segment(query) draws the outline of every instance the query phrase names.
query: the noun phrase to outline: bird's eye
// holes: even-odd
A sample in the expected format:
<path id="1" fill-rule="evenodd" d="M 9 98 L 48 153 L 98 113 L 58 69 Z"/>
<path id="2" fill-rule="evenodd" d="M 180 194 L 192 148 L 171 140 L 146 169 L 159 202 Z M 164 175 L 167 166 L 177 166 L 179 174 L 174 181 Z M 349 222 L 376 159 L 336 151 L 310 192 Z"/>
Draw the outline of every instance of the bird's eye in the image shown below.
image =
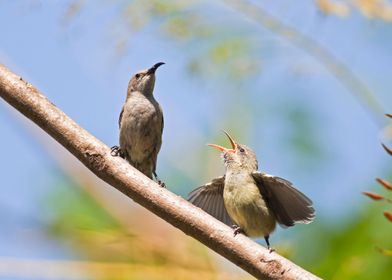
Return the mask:
<path id="1" fill-rule="evenodd" d="M 245 149 L 241 148 L 240 147 L 240 152 L 244 153 L 245 151 Z"/>
<path id="2" fill-rule="evenodd" d="M 135 76 L 138 80 L 140 78 L 140 74 L 136 74 Z"/>

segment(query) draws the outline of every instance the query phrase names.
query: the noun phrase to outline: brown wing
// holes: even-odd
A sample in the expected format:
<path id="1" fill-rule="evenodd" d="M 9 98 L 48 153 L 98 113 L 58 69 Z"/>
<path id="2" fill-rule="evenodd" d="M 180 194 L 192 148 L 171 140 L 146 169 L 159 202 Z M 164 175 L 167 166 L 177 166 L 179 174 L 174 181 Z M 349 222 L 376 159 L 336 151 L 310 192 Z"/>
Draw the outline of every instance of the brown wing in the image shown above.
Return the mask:
<path id="1" fill-rule="evenodd" d="M 188 197 L 188 201 L 198 207 L 202 209 L 209 214 L 227 225 L 232 226 L 233 224 L 229 216 L 225 207 L 223 198 L 224 180 L 224 176 L 213 179 L 213 181 L 197 188 L 190 193 Z"/>
<path id="2" fill-rule="evenodd" d="M 279 224 L 286 227 L 292 226 L 296 223 L 302 223 L 306 224 L 311 223 L 315 216 L 315 212 L 312 201 L 306 196 L 295 188 L 293 187 L 292 183 L 282 178 L 258 172 L 253 172 L 252 174 L 262 195 L 265 199 L 268 206 L 274 213 Z"/>
<path id="3" fill-rule="evenodd" d="M 124 107 L 123 107 L 120 113 L 118 123 L 120 129 L 121 127 L 121 122 L 124 110 Z"/>
<path id="4" fill-rule="evenodd" d="M 161 126 L 161 136 L 163 134 L 164 124 L 164 119 L 162 107 L 159 105 L 159 108 L 161 112 L 162 117 Z"/>
<path id="5" fill-rule="evenodd" d="M 152 159 L 153 165 L 153 174 L 156 174 L 157 158 L 158 154 L 160 150 L 162 142 L 156 148 L 153 153 Z M 161 113 L 161 138 L 162 140 L 162 136 L 164 127 L 164 119 L 163 112 L 161 106 L 159 106 L 159 109 Z"/>

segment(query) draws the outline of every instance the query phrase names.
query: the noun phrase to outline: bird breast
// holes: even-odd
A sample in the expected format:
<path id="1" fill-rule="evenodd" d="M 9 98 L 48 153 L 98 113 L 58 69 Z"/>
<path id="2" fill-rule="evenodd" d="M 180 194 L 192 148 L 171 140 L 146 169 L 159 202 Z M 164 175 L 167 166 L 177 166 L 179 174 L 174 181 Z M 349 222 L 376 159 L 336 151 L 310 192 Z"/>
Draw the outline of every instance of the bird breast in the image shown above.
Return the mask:
<path id="1" fill-rule="evenodd" d="M 135 94 L 128 99 L 124 107 L 124 110 L 121 122 L 120 135 L 120 147 L 125 149 L 131 157 L 133 161 L 142 161 L 153 152 L 158 152 L 160 148 L 161 143 L 163 119 L 163 115 L 158 103 L 154 100 L 147 98 L 141 94 L 139 95 Z"/>
<path id="2" fill-rule="evenodd" d="M 267 206 L 254 180 L 250 174 L 226 174 L 224 190 L 223 196 L 226 209 L 232 220 L 249 236 L 267 236 L 275 229 L 276 223 L 274 216 Z"/>

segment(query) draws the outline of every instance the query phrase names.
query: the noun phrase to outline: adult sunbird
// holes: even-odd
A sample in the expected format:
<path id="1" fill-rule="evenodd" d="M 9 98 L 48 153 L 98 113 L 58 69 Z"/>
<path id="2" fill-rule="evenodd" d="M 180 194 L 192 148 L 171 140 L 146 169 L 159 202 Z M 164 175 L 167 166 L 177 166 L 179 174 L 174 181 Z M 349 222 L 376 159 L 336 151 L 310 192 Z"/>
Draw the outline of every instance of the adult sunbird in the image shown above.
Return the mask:
<path id="1" fill-rule="evenodd" d="M 155 99 L 153 94 L 155 82 L 155 73 L 158 68 L 165 63 L 159 62 L 150 68 L 136 73 L 129 81 L 126 99 L 119 117 L 119 123 L 120 131 L 119 142 L 120 146 L 112 146 L 112 155 L 116 156 L 118 155 L 126 159 L 130 164 L 150 178 L 155 177 L 161 185 L 165 185 L 157 178 L 156 169 L 157 157 L 161 147 L 164 122 L 162 108 Z"/>

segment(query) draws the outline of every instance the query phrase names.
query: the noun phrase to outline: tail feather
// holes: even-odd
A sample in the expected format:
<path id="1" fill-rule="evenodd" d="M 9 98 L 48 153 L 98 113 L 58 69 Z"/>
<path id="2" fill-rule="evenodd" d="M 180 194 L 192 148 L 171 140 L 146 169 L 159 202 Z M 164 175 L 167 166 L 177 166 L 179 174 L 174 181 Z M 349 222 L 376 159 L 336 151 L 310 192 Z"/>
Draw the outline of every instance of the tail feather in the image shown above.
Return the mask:
<path id="1" fill-rule="evenodd" d="M 153 165 L 148 162 L 141 162 L 143 163 L 138 162 L 134 162 L 128 157 L 127 156 L 127 160 L 133 167 L 137 169 L 145 175 L 151 179 L 153 179 Z"/>

